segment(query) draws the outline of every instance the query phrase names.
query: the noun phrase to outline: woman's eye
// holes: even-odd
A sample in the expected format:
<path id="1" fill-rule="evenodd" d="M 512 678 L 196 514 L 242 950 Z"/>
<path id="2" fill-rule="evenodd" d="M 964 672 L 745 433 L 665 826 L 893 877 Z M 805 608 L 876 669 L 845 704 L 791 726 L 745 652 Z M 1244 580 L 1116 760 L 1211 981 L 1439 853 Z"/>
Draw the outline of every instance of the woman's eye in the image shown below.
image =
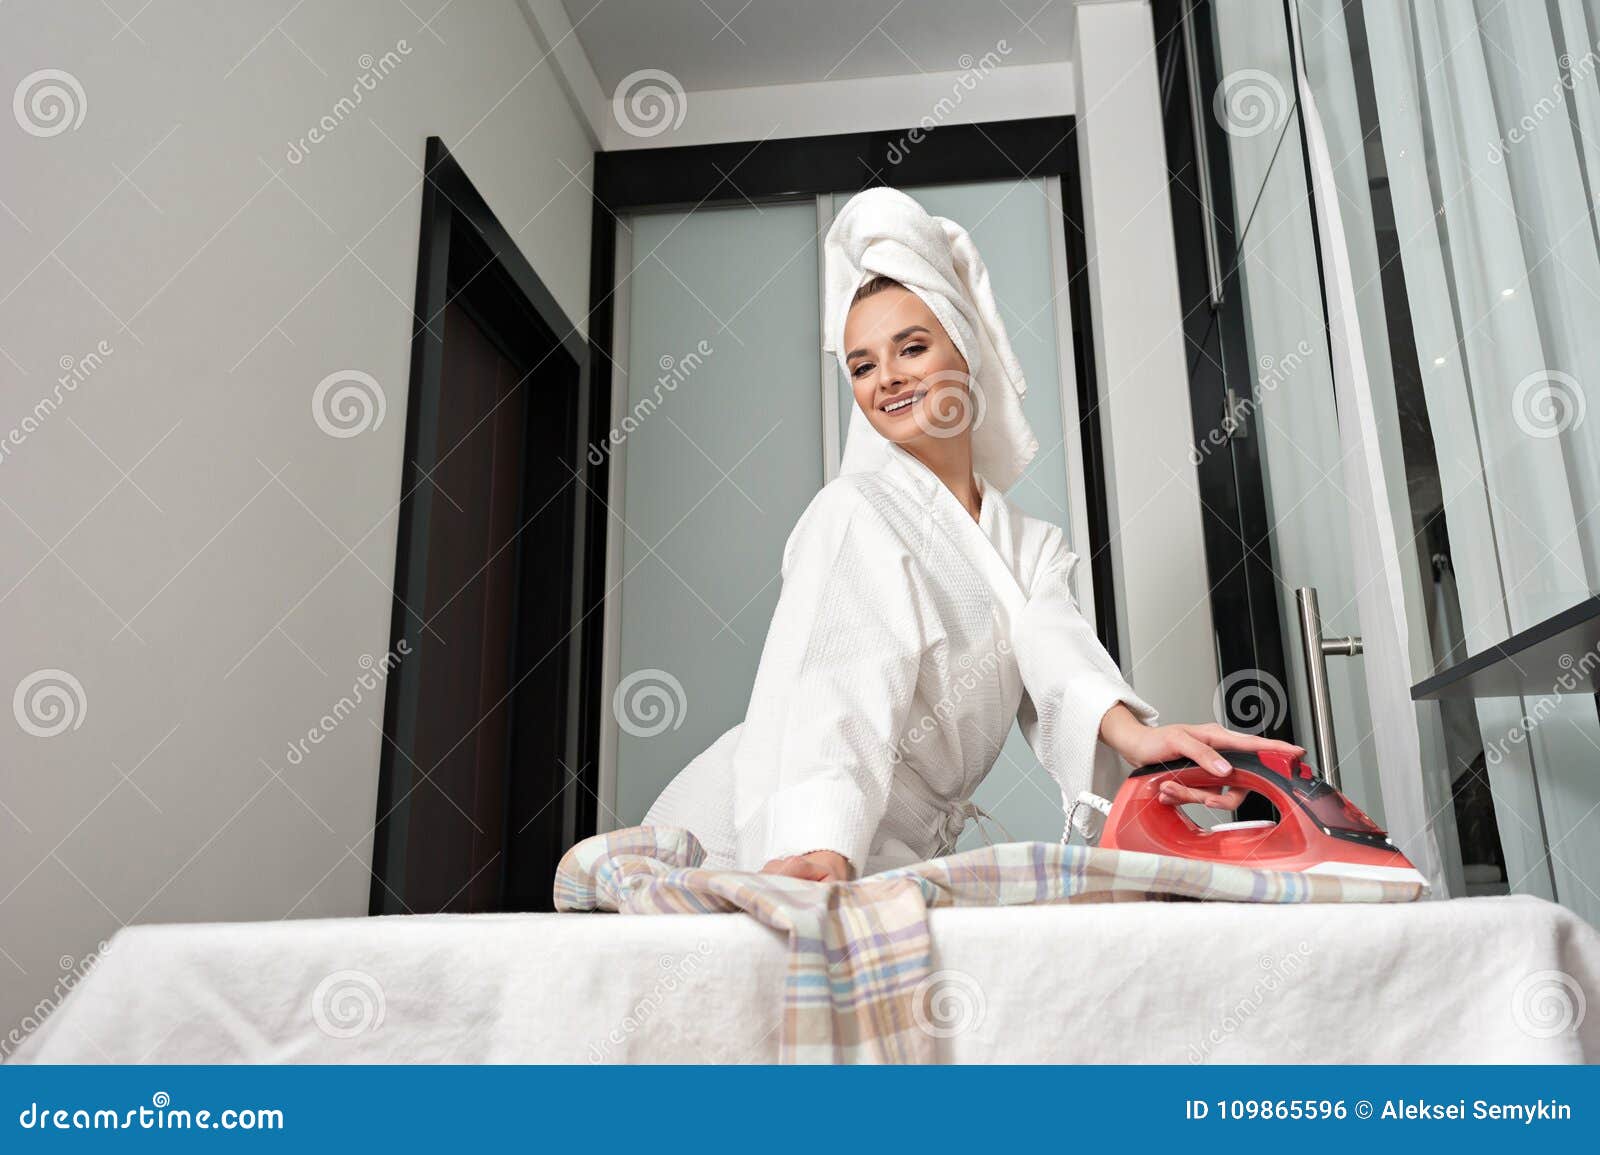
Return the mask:
<path id="1" fill-rule="evenodd" d="M 902 349 L 902 355 L 908 355 L 915 356 L 926 350 L 926 345 L 918 343 L 914 343 Z M 859 377 L 863 369 L 868 369 L 872 366 L 870 362 L 860 362 L 851 372 L 852 378 Z"/>

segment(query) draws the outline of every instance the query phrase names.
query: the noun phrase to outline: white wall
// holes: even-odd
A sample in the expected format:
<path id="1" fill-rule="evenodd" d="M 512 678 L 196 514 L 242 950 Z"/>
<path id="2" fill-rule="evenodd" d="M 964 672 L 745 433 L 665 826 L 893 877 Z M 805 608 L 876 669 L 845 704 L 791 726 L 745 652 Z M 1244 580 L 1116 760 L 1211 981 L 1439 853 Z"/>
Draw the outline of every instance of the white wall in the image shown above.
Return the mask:
<path id="1" fill-rule="evenodd" d="M 686 95 L 690 113 L 678 127 L 666 129 L 657 137 L 642 137 L 624 130 L 607 105 L 603 141 L 607 151 L 835 133 L 898 130 L 911 127 L 1071 115 L 1073 94 L 1072 65 L 1065 63 L 1002 67 L 1003 49 L 991 46 L 984 61 L 972 69 L 749 88 L 696 91 Z"/>
<path id="2" fill-rule="evenodd" d="M 19 0 L 0 7 L 0 95 L 42 68 L 69 71 L 85 95 L 82 124 L 53 136 L 30 135 L 10 112 L 0 117 L 0 687 L 5 699 L 36 670 L 64 669 L 83 686 L 76 726 L 54 737 L 33 737 L 10 715 L 0 727 L 0 1038 L 121 923 L 364 914 L 380 740 L 381 685 L 296 766 L 286 754 L 386 651 L 406 398 L 425 136 L 442 136 L 581 332 L 588 299 L 591 142 L 515 0 L 390 3 L 207 5 L 169 0 L 145 7 L 126 28 L 101 4 Z M 351 438 L 329 437 L 313 419 L 312 394 L 326 375 L 351 368 L 372 375 L 387 401 L 382 424 Z M 107 351 L 36 425 L 29 414 L 56 391 L 64 359 L 81 362 L 98 347 Z M 361 56 L 398 60 L 347 116 L 335 109 L 367 70 Z M 287 148 L 326 115 L 337 125 L 296 164 Z"/>
<path id="3" fill-rule="evenodd" d="M 1146 0 L 1077 5 L 1077 140 L 1081 163 L 1101 427 L 1106 456 L 1122 667 L 1142 696 L 1157 708 L 1162 723 L 1211 721 L 1218 675 L 1196 470 L 1190 459 L 1193 433 L 1151 13 Z"/>

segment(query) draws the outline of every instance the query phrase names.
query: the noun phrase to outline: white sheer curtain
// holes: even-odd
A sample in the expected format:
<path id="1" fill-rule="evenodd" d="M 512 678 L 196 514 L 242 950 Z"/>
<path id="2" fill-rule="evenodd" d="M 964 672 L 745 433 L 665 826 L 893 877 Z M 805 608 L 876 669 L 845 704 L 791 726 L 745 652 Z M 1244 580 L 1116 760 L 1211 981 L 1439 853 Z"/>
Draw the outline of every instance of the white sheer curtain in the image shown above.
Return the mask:
<path id="1" fill-rule="evenodd" d="M 1471 654 L 1588 597 L 1600 580 L 1600 415 L 1594 390 L 1600 371 L 1600 240 L 1592 199 L 1600 179 L 1600 0 L 1552 0 L 1548 3 L 1370 0 L 1348 9 L 1337 0 L 1298 0 L 1310 97 L 1326 133 L 1347 251 L 1375 247 L 1368 169 L 1381 170 L 1390 202 L 1404 292 L 1383 301 L 1381 285 L 1357 282 L 1353 287 L 1408 315 L 1433 443 L 1460 600 L 1462 642 Z M 1476 702 L 1510 889 L 1553 897 L 1600 923 L 1600 729 L 1592 696 L 1533 693 L 1518 699 L 1487 699 Z M 1356 335 L 1370 362 L 1386 362 L 1393 332 L 1384 309 L 1362 311 Z M 1372 392 L 1392 387 L 1392 376 L 1365 374 Z M 1391 486 L 1405 483 L 1391 454 L 1384 464 Z M 1372 105 L 1364 115 L 1355 93 L 1367 85 Z M 1364 46 L 1371 59 L 1352 57 L 1350 44 Z"/>

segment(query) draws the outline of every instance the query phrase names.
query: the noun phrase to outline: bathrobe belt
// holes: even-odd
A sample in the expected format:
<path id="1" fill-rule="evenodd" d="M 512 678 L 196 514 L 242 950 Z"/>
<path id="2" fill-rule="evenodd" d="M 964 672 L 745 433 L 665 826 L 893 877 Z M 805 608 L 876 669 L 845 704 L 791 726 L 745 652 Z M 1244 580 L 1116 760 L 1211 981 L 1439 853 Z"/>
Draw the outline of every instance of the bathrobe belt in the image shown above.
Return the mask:
<path id="1" fill-rule="evenodd" d="M 961 800 L 946 800 L 939 804 L 944 811 L 940 834 L 940 846 L 937 855 L 951 854 L 968 818 L 976 819 L 985 844 L 989 846 L 996 845 L 985 826 L 985 821 L 992 822 L 998 827 L 1006 842 L 1014 841 L 1002 824 L 971 799 Z"/>
<path id="2" fill-rule="evenodd" d="M 984 823 L 991 822 L 998 827 L 1006 842 L 1014 841 L 1001 823 L 971 799 L 956 799 L 940 796 L 918 775 L 913 772 L 904 777 L 910 793 L 920 802 L 939 812 L 937 833 L 938 842 L 934 857 L 951 853 L 968 819 L 976 819 L 986 845 L 996 845 Z"/>

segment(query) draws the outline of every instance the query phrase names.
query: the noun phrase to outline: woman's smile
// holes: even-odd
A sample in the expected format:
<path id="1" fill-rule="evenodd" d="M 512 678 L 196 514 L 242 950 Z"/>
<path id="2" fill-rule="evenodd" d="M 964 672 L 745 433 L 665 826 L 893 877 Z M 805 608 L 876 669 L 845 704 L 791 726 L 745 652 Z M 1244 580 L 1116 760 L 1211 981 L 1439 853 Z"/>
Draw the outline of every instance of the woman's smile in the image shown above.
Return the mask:
<path id="1" fill-rule="evenodd" d="M 925 396 L 926 390 L 914 390 L 911 394 L 896 396 L 879 407 L 882 412 L 889 415 L 899 414 L 908 411 L 913 404 Z"/>

